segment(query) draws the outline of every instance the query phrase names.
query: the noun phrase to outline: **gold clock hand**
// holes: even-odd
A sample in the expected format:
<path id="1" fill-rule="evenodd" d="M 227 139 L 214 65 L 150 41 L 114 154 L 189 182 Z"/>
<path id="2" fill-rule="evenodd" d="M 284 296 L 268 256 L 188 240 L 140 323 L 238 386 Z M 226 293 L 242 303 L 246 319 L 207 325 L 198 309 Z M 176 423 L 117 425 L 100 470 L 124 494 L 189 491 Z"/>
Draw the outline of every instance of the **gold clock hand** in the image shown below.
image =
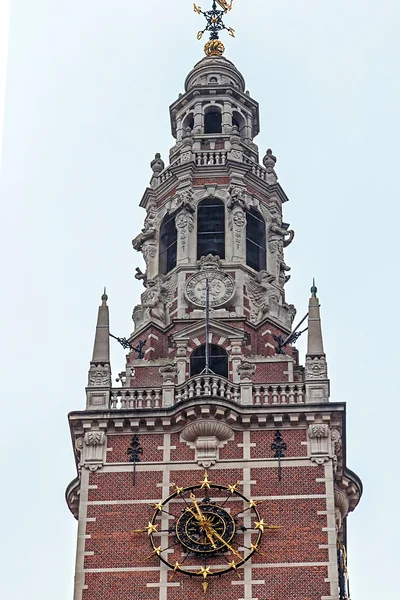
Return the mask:
<path id="1" fill-rule="evenodd" d="M 210 526 L 209 525 L 208 529 L 211 530 L 211 535 L 215 537 L 221 542 L 236 556 L 242 561 L 244 561 L 243 557 L 228 543 Z"/>
<path id="2" fill-rule="evenodd" d="M 199 523 L 201 527 L 201 528 L 204 532 L 209 540 L 213 548 L 216 548 L 215 542 L 212 538 L 211 534 L 208 532 L 209 522 L 205 516 L 204 516 L 199 507 L 196 501 L 192 499 L 192 500 L 197 508 L 198 514 L 193 510 L 189 507 L 188 506 L 188 511 L 194 516 Z"/>
<path id="3" fill-rule="evenodd" d="M 194 505 L 199 518 L 202 522 L 206 522 L 206 518 L 205 517 L 201 511 L 196 498 L 194 494 L 192 492 L 190 495 L 190 500 L 191 498 L 192 502 Z"/>

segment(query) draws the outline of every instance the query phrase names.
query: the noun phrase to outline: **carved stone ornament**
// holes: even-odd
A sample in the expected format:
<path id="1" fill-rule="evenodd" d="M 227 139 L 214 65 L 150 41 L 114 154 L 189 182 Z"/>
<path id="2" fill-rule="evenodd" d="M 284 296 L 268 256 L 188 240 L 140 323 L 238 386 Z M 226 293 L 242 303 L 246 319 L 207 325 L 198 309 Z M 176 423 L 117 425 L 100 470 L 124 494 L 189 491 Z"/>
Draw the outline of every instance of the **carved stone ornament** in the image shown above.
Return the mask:
<path id="1" fill-rule="evenodd" d="M 243 210 L 240 206 L 236 206 L 230 211 L 228 223 L 230 228 L 233 232 L 234 236 L 234 242 L 236 245 L 236 249 L 240 250 L 242 243 L 244 239 L 244 232 L 246 224 L 246 218 L 245 214 Z"/>
<path id="2" fill-rule="evenodd" d="M 331 455 L 331 447 L 330 430 L 328 424 L 317 424 L 309 425 L 308 431 L 309 451 L 310 459 L 318 464 L 322 464 L 330 459 Z"/>
<path id="3" fill-rule="evenodd" d="M 334 495 L 335 501 L 335 516 L 337 531 L 341 530 L 343 520 L 348 514 L 350 505 L 350 501 L 346 491 L 339 488 L 335 484 L 335 491 Z"/>
<path id="4" fill-rule="evenodd" d="M 189 234 L 193 231 L 194 227 L 194 219 L 190 211 L 183 207 L 178 213 L 175 219 L 176 228 L 179 232 L 179 236 L 181 247 L 183 252 L 185 253 L 188 242 Z"/>
<path id="5" fill-rule="evenodd" d="M 217 308 L 225 306 L 233 299 L 235 292 L 235 282 L 231 276 L 219 270 L 202 270 L 189 278 L 186 284 L 185 291 L 185 296 L 189 303 L 196 307 L 203 308 L 206 306 L 206 285 L 207 279 L 209 284 L 209 305 L 213 308 Z"/>
<path id="6" fill-rule="evenodd" d="M 266 271 L 262 269 L 255 277 L 249 276 L 247 283 L 247 289 L 251 305 L 251 313 L 250 318 L 253 323 L 258 323 L 263 319 L 265 315 L 269 313 L 271 299 L 274 300 L 278 303 L 280 299 L 280 295 L 276 287 L 271 284 L 275 281 L 275 276 L 270 274 Z"/>
<path id="7" fill-rule="evenodd" d="M 313 357 L 309 356 L 306 360 L 305 369 L 305 380 L 327 380 L 327 365 L 325 357 Z"/>
<path id="8" fill-rule="evenodd" d="M 167 278 L 163 276 L 157 276 L 156 278 L 147 281 L 147 289 L 142 295 L 142 304 L 134 308 L 134 315 L 135 325 L 137 326 L 146 321 L 155 319 L 164 325 L 167 323 L 167 307 L 171 304 L 175 297 L 177 286 L 176 277 Z"/>
<path id="9" fill-rule="evenodd" d="M 162 367 L 160 367 L 159 371 L 163 378 L 164 383 L 165 382 L 173 382 L 178 374 L 178 370 L 177 366 L 173 364 L 169 364 Z"/>
<path id="10" fill-rule="evenodd" d="M 332 454 L 333 457 L 334 471 L 337 472 L 339 458 L 342 456 L 342 442 L 340 433 L 337 429 L 332 429 L 331 432 Z"/>
<path id="11" fill-rule="evenodd" d="M 89 431 L 85 433 L 83 440 L 83 445 L 81 455 L 81 464 L 90 470 L 95 471 L 101 467 L 102 467 L 105 461 L 106 443 L 107 440 L 105 432 L 96 430 L 98 431 Z"/>
<path id="12" fill-rule="evenodd" d="M 105 365 L 99 364 L 91 364 L 89 372 L 88 383 L 88 387 L 111 387 L 111 374 L 110 365 L 106 364 Z"/>
<path id="13" fill-rule="evenodd" d="M 233 438 L 233 431 L 226 424 L 213 420 L 199 421 L 192 423 L 185 427 L 181 433 L 181 439 L 186 442 L 190 448 L 195 449 L 196 455 L 196 459 L 199 465 L 205 468 L 208 468 L 215 464 L 218 459 L 219 448 L 225 446 L 228 441 Z"/>
<path id="14" fill-rule="evenodd" d="M 239 374 L 241 382 L 243 380 L 251 380 L 256 371 L 256 365 L 252 363 L 245 361 L 238 365 L 237 370 Z"/>

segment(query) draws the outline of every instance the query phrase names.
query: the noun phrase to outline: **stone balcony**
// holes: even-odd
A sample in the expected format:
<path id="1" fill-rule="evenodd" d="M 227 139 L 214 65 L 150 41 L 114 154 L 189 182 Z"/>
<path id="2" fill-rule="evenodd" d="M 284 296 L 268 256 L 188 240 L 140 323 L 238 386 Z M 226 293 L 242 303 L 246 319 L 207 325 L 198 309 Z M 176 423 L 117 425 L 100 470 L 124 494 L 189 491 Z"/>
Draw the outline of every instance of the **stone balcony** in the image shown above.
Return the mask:
<path id="1" fill-rule="evenodd" d="M 305 398 L 305 387 L 303 383 L 271 384 L 255 384 L 250 381 L 243 381 L 239 384 L 234 384 L 224 377 L 211 375 L 196 375 L 180 385 L 176 385 L 170 381 L 165 382 L 162 388 L 118 388 L 112 390 L 109 409 L 114 410 L 124 410 L 157 409 L 176 405 L 181 402 L 192 399 L 210 398 L 227 400 L 243 406 L 257 406 L 268 405 L 272 406 L 304 404 Z"/>

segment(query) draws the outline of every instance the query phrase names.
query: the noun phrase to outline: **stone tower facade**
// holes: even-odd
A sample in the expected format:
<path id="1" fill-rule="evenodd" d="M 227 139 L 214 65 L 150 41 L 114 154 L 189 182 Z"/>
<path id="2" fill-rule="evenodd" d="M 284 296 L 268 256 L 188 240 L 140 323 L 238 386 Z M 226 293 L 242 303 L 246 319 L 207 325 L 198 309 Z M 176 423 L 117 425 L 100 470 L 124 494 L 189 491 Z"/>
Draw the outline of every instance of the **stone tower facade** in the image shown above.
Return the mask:
<path id="1" fill-rule="evenodd" d="M 356 506 L 362 493 L 361 480 L 346 467 L 345 404 L 329 402 L 329 383 L 322 339 L 319 303 L 315 286 L 311 290 L 308 319 L 308 347 L 304 367 L 293 344 L 284 344 L 290 334 L 297 310 L 284 297 L 290 269 L 285 262 L 284 249 L 293 241 L 294 233 L 282 218 L 282 206 L 288 199 L 278 181 L 275 155 L 269 149 L 260 164 L 255 138 L 259 132 L 259 106 L 246 89 L 243 76 L 231 62 L 220 55 L 202 59 L 186 77 L 185 91 L 170 107 L 172 133 L 175 139 L 167 167 L 158 153 L 151 164 L 153 175 L 140 204 L 146 213 L 143 229 L 133 240 L 134 249 L 143 254 L 147 271 L 135 273 L 144 286 L 140 304 L 133 309 L 134 330 L 127 342 L 126 366 L 115 389 L 111 383 L 109 317 L 106 294 L 99 309 L 93 356 L 90 365 L 85 409 L 69 416 L 78 474 L 67 490 L 67 502 L 78 523 L 78 535 L 74 600 L 195 600 L 206 595 L 212 600 L 343 600 L 347 598 L 345 561 L 346 517 Z"/>

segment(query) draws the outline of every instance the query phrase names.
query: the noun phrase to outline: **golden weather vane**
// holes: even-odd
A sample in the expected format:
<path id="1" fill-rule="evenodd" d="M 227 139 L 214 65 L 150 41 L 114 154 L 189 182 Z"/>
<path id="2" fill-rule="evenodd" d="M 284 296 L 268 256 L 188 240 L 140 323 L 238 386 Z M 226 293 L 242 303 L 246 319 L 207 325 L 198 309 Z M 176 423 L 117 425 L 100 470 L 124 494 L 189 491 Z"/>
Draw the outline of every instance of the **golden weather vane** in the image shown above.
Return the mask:
<path id="1" fill-rule="evenodd" d="M 219 38 L 219 32 L 226 29 L 232 37 L 235 37 L 235 31 L 230 27 L 226 27 L 223 21 L 223 16 L 232 9 L 233 0 L 213 0 L 212 10 L 204 11 L 194 3 L 194 11 L 205 16 L 207 23 L 205 29 L 198 32 L 197 37 L 200 41 L 206 31 L 210 31 L 210 39 L 205 45 L 204 49 L 206 56 L 222 56 L 225 50 L 224 45 Z M 219 10 L 217 4 L 221 8 Z"/>

